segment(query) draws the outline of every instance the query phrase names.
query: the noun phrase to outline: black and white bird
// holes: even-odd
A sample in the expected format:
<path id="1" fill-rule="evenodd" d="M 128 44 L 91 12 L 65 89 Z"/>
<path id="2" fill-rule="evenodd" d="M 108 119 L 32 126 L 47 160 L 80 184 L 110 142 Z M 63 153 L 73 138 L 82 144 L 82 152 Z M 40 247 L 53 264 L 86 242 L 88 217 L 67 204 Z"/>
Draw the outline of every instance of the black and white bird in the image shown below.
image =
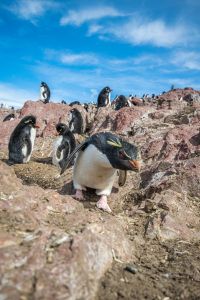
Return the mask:
<path id="1" fill-rule="evenodd" d="M 10 121 L 14 119 L 15 118 L 15 114 L 13 113 L 12 113 L 8 115 L 3 119 L 3 122 L 8 121 Z"/>
<path id="2" fill-rule="evenodd" d="M 87 187 L 92 188 L 96 190 L 96 194 L 101 196 L 97 203 L 97 207 L 105 211 L 110 212 L 112 211 L 107 203 L 107 198 L 111 193 L 115 178 L 118 170 L 125 174 L 125 175 L 120 178 L 126 178 L 126 173 L 129 170 L 137 172 L 140 170 L 141 162 L 140 151 L 136 146 L 125 141 L 119 137 L 109 132 L 101 132 L 93 135 L 75 149 L 65 163 L 61 171 L 61 175 L 74 157 L 76 153 L 78 153 L 73 170 L 73 184 L 76 191 L 75 198 L 80 200 L 84 199 L 82 191 L 86 190 Z"/>
<path id="3" fill-rule="evenodd" d="M 49 103 L 50 97 L 51 95 L 50 90 L 48 86 L 45 82 L 41 82 L 40 89 L 40 98 L 42 101 L 42 102 L 46 104 L 47 103 Z"/>
<path id="4" fill-rule="evenodd" d="M 36 124 L 36 117 L 31 115 L 28 116 L 26 116 L 21 120 L 12 133 L 10 137 L 8 148 L 9 152 L 9 162 L 12 163 L 27 163 L 30 159 L 33 149 L 36 136 L 36 128 L 40 127 Z"/>
<path id="5" fill-rule="evenodd" d="M 73 108 L 70 112 L 69 125 L 69 129 L 70 129 L 72 133 L 83 134 L 85 130 L 84 127 L 84 123 L 83 118 L 81 113 L 77 108 Z"/>
<path id="6" fill-rule="evenodd" d="M 53 150 L 52 163 L 56 166 L 62 168 L 63 168 L 65 162 L 74 149 L 75 149 L 76 145 L 75 137 L 66 124 L 62 123 L 58 123 L 56 126 L 56 129 L 59 136 L 56 139 L 53 145 Z"/>
<path id="7" fill-rule="evenodd" d="M 119 95 L 121 96 L 118 96 L 117 100 L 116 98 L 115 110 L 118 110 L 124 107 L 130 107 L 132 106 L 130 101 L 123 95 Z"/>
<path id="8" fill-rule="evenodd" d="M 97 106 L 98 108 L 101 107 L 106 107 L 111 105 L 111 101 L 110 96 L 112 90 L 111 88 L 107 86 L 108 87 L 103 88 L 100 92 L 98 96 L 97 102 Z"/>

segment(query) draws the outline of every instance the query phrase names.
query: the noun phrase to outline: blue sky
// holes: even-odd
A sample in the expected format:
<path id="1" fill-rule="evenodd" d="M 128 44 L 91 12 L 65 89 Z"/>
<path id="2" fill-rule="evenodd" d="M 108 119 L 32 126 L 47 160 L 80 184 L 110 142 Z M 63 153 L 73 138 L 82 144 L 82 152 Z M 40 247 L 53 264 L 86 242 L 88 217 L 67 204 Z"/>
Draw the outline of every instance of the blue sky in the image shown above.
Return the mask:
<path id="1" fill-rule="evenodd" d="M 21 106 L 26 99 L 38 100 L 40 82 L 45 81 L 49 86 L 52 92 L 52 101 L 59 102 L 63 99 L 67 101 L 77 100 L 86 101 L 96 100 L 99 90 L 108 85 L 113 89 L 112 98 L 119 94 L 136 94 L 140 96 L 144 93 L 159 93 L 165 90 L 169 90 L 172 83 L 177 87 L 191 86 L 196 89 L 200 89 L 200 20 L 199 16 L 200 6 L 200 0 L 129 0 L 117 1 L 57 0 L 0 0 L 0 102 Z"/>

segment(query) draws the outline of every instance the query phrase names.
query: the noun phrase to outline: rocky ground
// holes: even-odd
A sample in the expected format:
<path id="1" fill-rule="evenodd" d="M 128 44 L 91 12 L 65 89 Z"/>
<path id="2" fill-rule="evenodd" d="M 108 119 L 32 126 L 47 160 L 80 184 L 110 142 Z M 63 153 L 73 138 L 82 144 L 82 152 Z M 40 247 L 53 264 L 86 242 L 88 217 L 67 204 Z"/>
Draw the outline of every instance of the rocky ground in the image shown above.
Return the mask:
<path id="1" fill-rule="evenodd" d="M 50 103 L 45 105 L 40 102 L 26 102 L 23 108 L 19 111 L 15 120 L 1 123 L 8 111 L 4 110 L 0 111 L 0 261 L 0 299 L 22 300 L 43 299 L 110 299 L 163 299 L 200 299 L 200 144 L 200 111 L 199 92 L 189 89 L 172 91 L 165 95 L 167 101 L 160 107 L 151 103 L 141 106 L 136 106 L 115 111 L 101 108 L 97 113 L 92 107 L 87 114 L 80 108 L 88 129 L 86 135 L 101 131 L 111 130 L 140 147 L 144 164 L 140 174 L 129 173 L 125 186 L 120 188 L 116 182 L 109 202 L 113 214 L 104 213 L 96 208 L 97 197 L 92 190 L 88 191 L 84 202 L 73 200 L 72 173 L 71 168 L 60 177 L 58 169 L 51 164 L 51 150 L 55 132 L 55 124 L 60 120 L 67 122 L 68 114 L 71 108 L 66 105 Z M 10 134 L 20 118 L 29 113 L 35 113 L 40 124 L 40 128 L 31 160 L 28 164 L 20 164 L 12 166 L 7 165 L 7 145 Z M 189 94 L 197 95 L 191 106 L 187 99 L 191 99 Z M 172 100 L 170 110 L 167 102 L 168 99 Z M 77 136 L 77 140 L 81 141 L 84 137 Z"/>

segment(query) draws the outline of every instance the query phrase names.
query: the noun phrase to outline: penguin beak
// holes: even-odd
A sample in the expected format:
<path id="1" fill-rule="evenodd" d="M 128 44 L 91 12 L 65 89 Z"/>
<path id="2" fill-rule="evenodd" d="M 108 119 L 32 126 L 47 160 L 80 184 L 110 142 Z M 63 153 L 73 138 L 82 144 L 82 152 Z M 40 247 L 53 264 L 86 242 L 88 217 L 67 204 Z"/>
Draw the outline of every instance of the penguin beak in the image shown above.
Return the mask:
<path id="1" fill-rule="evenodd" d="M 35 124 L 34 126 L 35 128 L 39 128 L 41 127 L 37 124 Z"/>
<path id="2" fill-rule="evenodd" d="M 141 162 L 138 160 L 129 160 L 129 164 L 131 165 L 132 169 L 133 170 L 139 172 L 141 168 Z"/>

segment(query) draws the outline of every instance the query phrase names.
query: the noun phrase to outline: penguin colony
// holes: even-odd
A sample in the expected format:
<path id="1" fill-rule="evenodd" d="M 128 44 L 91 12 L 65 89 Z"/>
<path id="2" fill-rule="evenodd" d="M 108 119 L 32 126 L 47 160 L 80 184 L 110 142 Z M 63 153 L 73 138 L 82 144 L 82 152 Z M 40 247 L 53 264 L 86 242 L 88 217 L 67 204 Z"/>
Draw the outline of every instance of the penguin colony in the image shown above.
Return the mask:
<path id="1" fill-rule="evenodd" d="M 75 133 L 84 134 L 83 121 L 80 111 L 76 108 L 72 108 L 69 123 L 69 127 L 63 123 L 56 124 L 57 137 L 53 144 L 52 163 L 60 169 L 60 174 L 63 174 L 68 167 L 74 163 L 73 170 L 73 184 L 75 191 L 74 199 L 84 200 L 83 192 L 90 188 L 94 189 L 96 193 L 100 197 L 97 203 L 97 207 L 107 212 L 112 212 L 107 202 L 107 198 L 111 193 L 115 179 L 118 173 L 119 177 L 118 184 L 122 187 L 126 182 L 127 171 L 139 172 L 141 167 L 141 158 L 139 149 L 134 145 L 127 142 L 111 132 L 103 132 L 92 135 L 82 143 L 76 146 Z M 8 147 L 9 153 L 9 164 L 20 163 L 25 163 L 29 162 L 33 149 L 36 136 L 36 129 L 38 126 L 35 116 L 30 115 L 24 117 L 19 123 L 11 134 Z M 97 101 L 97 108 L 111 106 L 110 95 L 111 91 L 110 87 L 105 87 L 100 91 Z M 42 81 L 41 86 L 41 93 L 44 103 L 48 103 L 50 98 L 50 90 L 46 84 Z M 130 106 L 128 101 L 125 96 L 121 95 L 117 98 L 115 109 L 118 110 L 122 107 L 126 106 Z M 72 103 L 72 106 L 79 103 Z"/>

